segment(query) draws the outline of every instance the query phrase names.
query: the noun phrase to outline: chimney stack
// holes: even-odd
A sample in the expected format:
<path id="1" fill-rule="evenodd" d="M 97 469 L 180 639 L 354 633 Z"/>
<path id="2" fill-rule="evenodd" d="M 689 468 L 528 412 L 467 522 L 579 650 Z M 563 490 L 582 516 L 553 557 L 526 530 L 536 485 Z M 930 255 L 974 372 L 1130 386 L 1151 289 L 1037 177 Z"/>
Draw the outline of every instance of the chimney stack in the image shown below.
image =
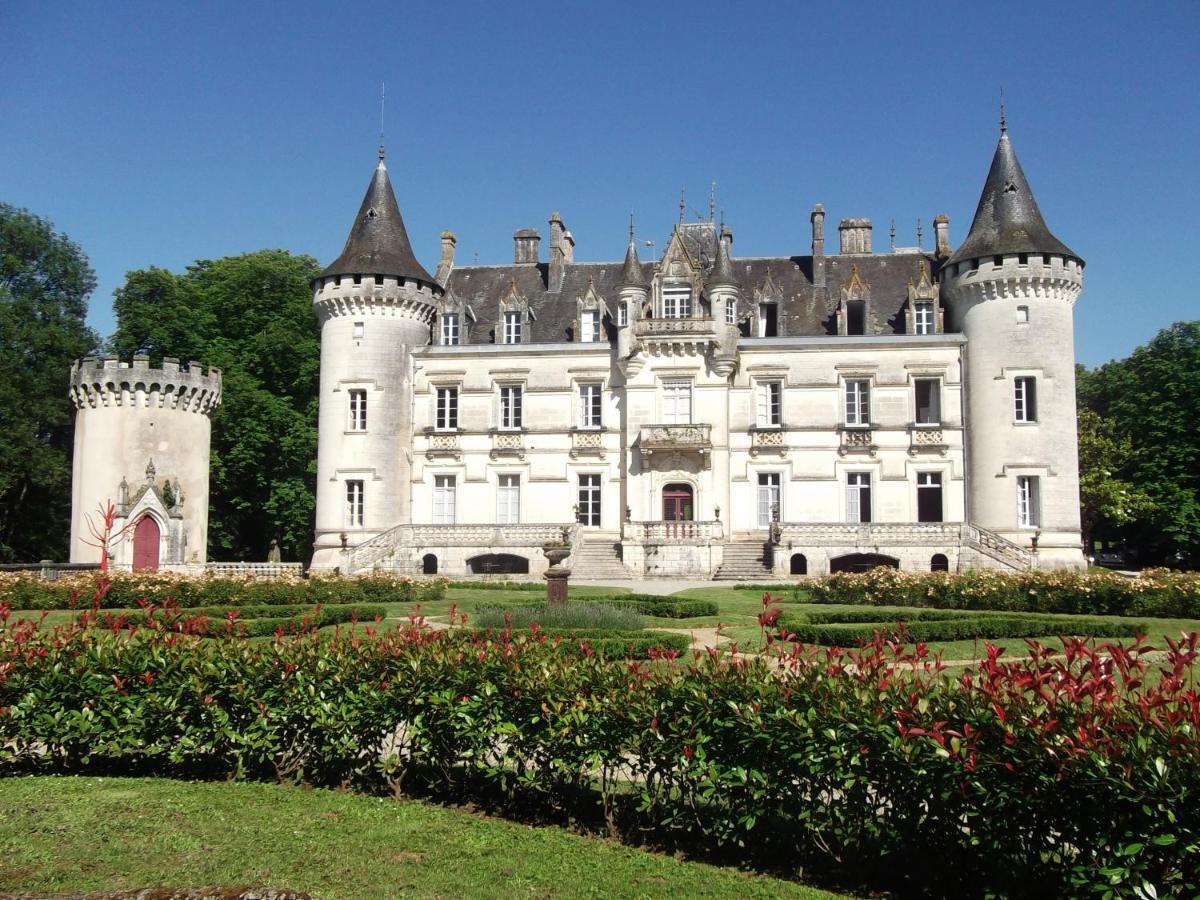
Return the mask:
<path id="1" fill-rule="evenodd" d="M 872 225 L 870 219 L 862 218 L 848 218 L 841 221 L 839 225 L 840 249 L 840 254 L 868 254 L 872 252 L 871 245 Z"/>
<path id="2" fill-rule="evenodd" d="M 537 264 L 539 260 L 540 234 L 536 229 L 525 228 L 514 231 L 514 264 Z"/>
<path id="3" fill-rule="evenodd" d="M 441 234 L 441 256 L 434 279 L 444 286 L 454 264 L 456 241 L 456 236 L 452 231 L 444 230 Z"/>
<path id="4" fill-rule="evenodd" d="M 565 266 L 574 261 L 574 238 L 567 230 L 559 212 L 552 212 L 549 219 L 550 231 L 550 250 L 548 290 L 552 292 L 560 292 L 565 275 Z"/>
<path id="5" fill-rule="evenodd" d="M 951 252 L 951 248 L 949 240 L 949 217 L 945 214 L 940 214 L 934 218 L 935 234 L 935 253 L 938 258 L 945 258 L 949 256 Z"/>
<path id="6" fill-rule="evenodd" d="M 810 217 L 812 230 L 811 247 L 813 263 L 812 273 L 814 288 L 824 288 L 826 284 L 824 240 L 824 226 L 825 212 L 821 203 L 814 204 Z"/>

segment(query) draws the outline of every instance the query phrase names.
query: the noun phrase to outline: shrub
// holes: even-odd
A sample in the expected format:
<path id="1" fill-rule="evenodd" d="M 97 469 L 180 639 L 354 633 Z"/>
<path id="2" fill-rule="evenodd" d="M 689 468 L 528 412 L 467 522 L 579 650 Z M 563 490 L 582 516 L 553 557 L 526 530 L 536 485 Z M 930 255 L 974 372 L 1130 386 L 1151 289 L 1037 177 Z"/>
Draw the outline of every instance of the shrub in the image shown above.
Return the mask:
<path id="1" fill-rule="evenodd" d="M 1132 637 L 1148 632 L 1144 623 L 1078 618 L 1017 616 L 997 614 L 987 616 L 955 615 L 863 623 L 859 621 L 841 622 L 833 621 L 822 624 L 810 623 L 785 615 L 780 618 L 780 623 L 788 632 L 787 639 L 802 643 L 847 647 L 871 641 L 877 632 L 908 641 L 939 641 L 1041 637 L 1051 636 Z"/>
<path id="2" fill-rule="evenodd" d="M 384 607 L 338 605 L 325 607 L 283 606 L 264 605 L 255 607 L 216 607 L 185 609 L 169 606 L 163 609 L 148 609 L 143 611 L 99 614 L 89 611 L 81 614 L 78 623 L 83 627 L 100 627 L 116 630 L 132 628 L 157 628 L 204 637 L 258 637 L 279 634 L 295 634 L 328 626 L 353 622 L 382 620 L 387 614 Z"/>
<path id="3" fill-rule="evenodd" d="M 806 584 L 815 603 L 922 606 L 934 608 L 1077 614 L 1200 618 L 1200 574 L 1148 570 L 1134 579 L 1114 573 L 1089 574 L 1065 571 L 1037 571 L 1017 574 L 980 570 L 962 573 L 917 573 L 880 567 L 865 573 L 839 573 Z"/>
<path id="4" fill-rule="evenodd" d="M 474 619 L 477 626 L 500 628 L 510 625 L 516 628 L 525 628 L 534 622 L 548 629 L 575 629 L 633 631 L 640 630 L 644 624 L 642 618 L 635 609 L 619 608 L 605 603 L 575 602 L 562 607 L 553 607 L 545 605 L 520 605 L 510 608 L 483 607 L 476 610 Z"/>
<path id="5" fill-rule="evenodd" d="M 715 601 L 691 599 L 679 599 L 654 595 L 619 595 L 605 598 L 596 597 L 578 601 L 568 601 L 568 607 L 586 604 L 599 604 L 613 608 L 633 610 L 643 615 L 661 618 L 682 619 L 719 615 L 719 606 Z M 544 600 L 514 600 L 506 600 L 501 604 L 481 604 L 476 607 L 477 611 L 515 609 L 531 606 L 542 606 Z"/>

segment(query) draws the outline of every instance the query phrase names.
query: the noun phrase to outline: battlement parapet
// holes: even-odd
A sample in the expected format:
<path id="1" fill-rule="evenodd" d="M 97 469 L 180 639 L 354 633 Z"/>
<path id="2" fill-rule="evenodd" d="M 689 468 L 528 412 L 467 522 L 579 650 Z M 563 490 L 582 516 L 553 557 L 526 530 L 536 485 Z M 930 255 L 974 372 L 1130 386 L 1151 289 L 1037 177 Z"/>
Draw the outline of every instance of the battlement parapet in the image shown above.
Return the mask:
<path id="1" fill-rule="evenodd" d="M 85 357 L 72 364 L 69 394 L 76 408 L 133 407 L 172 409 L 207 414 L 220 404 L 222 392 L 221 369 L 192 361 L 182 363 L 178 358 L 164 357 L 160 366 L 151 366 L 149 356 L 137 353 L 129 363 L 116 356 Z"/>
<path id="2" fill-rule="evenodd" d="M 313 301 L 316 314 L 322 320 L 339 316 L 365 315 L 406 318 L 428 325 L 433 322 L 441 289 L 418 280 L 380 275 L 339 275 L 319 278 L 313 282 Z"/>

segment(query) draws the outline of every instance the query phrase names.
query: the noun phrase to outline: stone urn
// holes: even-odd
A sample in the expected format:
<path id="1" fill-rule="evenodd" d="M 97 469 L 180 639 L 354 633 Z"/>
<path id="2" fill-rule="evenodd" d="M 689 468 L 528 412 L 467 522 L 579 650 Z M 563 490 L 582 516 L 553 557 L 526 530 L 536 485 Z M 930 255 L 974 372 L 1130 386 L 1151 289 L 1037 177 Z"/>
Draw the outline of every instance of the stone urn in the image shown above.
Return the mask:
<path id="1" fill-rule="evenodd" d="M 556 566 L 569 556 L 573 549 L 568 545 L 565 546 L 557 543 L 546 543 L 542 548 L 544 556 L 546 557 L 552 567 Z"/>
<path id="2" fill-rule="evenodd" d="M 543 575 L 547 582 L 547 588 L 546 601 L 548 606 L 561 607 L 566 605 L 568 590 L 568 580 L 572 571 L 565 568 L 559 568 L 558 565 L 571 554 L 572 549 L 570 544 L 564 541 L 552 541 L 543 545 L 543 553 L 549 562 L 550 567 Z"/>

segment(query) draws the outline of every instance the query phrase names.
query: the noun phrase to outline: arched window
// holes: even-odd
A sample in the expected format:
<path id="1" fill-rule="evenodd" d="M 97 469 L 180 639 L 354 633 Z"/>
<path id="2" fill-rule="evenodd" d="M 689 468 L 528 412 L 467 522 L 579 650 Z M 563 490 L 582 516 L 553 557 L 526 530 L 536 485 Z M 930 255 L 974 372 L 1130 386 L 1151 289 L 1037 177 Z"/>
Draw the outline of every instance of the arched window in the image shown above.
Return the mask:
<path id="1" fill-rule="evenodd" d="M 947 556 L 938 552 L 931 557 L 930 568 L 930 572 L 949 572 L 949 562 Z"/>
<path id="2" fill-rule="evenodd" d="M 435 554 L 429 553 L 423 556 L 422 561 L 422 573 L 428 575 L 433 575 L 438 573 L 438 559 Z"/>
<path id="3" fill-rule="evenodd" d="M 790 573 L 793 575 L 808 575 L 808 568 L 806 556 L 801 553 L 796 553 L 792 555 L 790 562 Z"/>
<path id="4" fill-rule="evenodd" d="M 868 554 L 860 553 L 841 556 L 831 560 L 830 567 L 831 573 L 846 572 L 865 572 L 876 567 L 882 567 L 899 568 L 899 559 L 879 554 Z"/>

